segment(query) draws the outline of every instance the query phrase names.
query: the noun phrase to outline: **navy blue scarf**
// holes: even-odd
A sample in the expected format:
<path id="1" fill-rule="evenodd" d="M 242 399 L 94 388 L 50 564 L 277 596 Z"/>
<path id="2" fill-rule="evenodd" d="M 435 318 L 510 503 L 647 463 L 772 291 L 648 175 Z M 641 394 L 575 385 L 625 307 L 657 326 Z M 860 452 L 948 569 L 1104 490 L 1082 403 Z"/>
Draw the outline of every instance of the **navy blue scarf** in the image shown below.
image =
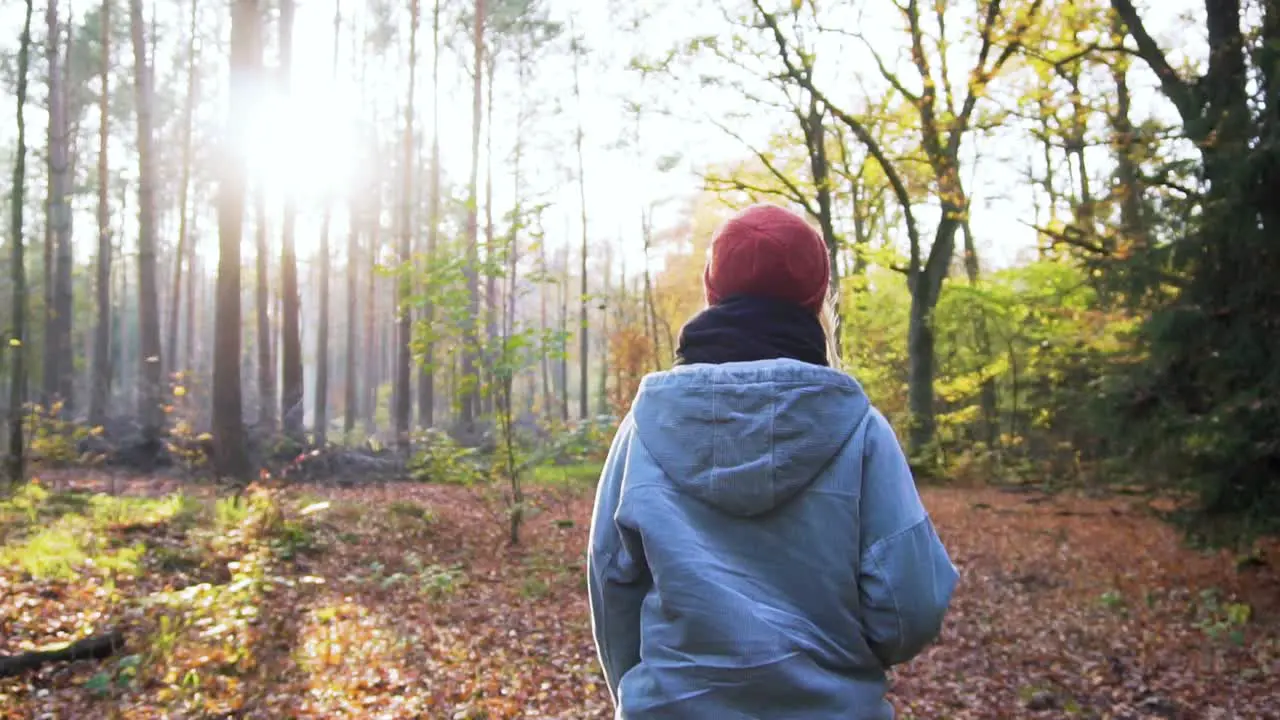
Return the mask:
<path id="1" fill-rule="evenodd" d="M 818 318 L 810 311 L 797 305 L 772 299 L 752 296 L 734 296 L 706 309 L 695 316 L 682 328 L 676 353 L 676 365 L 707 363 L 715 364 L 785 358 L 823 366 L 828 366 L 825 333 Z"/>

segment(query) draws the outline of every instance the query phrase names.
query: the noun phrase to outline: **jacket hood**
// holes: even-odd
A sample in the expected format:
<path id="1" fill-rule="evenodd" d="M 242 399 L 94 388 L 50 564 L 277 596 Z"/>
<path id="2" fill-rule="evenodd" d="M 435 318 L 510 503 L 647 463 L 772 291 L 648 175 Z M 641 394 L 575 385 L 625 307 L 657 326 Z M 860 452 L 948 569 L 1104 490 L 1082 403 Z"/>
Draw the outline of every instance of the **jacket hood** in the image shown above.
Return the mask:
<path id="1" fill-rule="evenodd" d="M 638 439 L 677 488 L 732 515 L 745 517 L 763 514 L 781 505 L 808 486 L 827 466 L 853 434 L 870 408 L 865 393 L 854 379 L 836 370 L 792 360 L 767 360 L 754 362 L 687 365 L 645 377 L 632 409 Z"/>

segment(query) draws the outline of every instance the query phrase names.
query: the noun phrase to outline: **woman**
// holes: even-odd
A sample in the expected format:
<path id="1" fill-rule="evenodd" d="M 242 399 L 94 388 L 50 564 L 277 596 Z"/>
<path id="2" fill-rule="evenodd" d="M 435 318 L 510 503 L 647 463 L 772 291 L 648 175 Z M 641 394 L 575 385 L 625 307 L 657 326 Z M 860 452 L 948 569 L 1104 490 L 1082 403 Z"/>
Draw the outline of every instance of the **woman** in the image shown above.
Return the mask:
<path id="1" fill-rule="evenodd" d="M 921 503 L 901 447 L 887 421 L 870 403 L 855 380 L 833 368 L 832 337 L 822 322 L 830 272 L 825 242 L 802 218 L 778 206 L 756 204 L 724 223 L 713 240 L 703 280 L 708 307 L 682 328 L 675 369 L 647 376 L 613 443 L 600 480 L 592 524 L 588 568 L 594 639 L 619 718 L 773 719 L 891 719 L 895 714 L 885 698 L 887 668 L 908 661 L 936 638 L 958 576 Z"/>

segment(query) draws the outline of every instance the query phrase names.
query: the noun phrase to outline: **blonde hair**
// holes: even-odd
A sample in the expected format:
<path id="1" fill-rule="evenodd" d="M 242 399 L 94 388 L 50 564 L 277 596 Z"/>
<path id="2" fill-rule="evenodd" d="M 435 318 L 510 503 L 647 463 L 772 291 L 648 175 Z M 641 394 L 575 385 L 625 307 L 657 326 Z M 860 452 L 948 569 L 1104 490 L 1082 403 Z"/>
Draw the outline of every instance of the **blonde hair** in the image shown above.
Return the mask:
<path id="1" fill-rule="evenodd" d="M 839 334 L 840 330 L 836 296 L 829 293 L 818 314 L 818 318 L 823 330 L 824 334 L 828 364 L 832 369 L 843 370 L 840 354 Z"/>

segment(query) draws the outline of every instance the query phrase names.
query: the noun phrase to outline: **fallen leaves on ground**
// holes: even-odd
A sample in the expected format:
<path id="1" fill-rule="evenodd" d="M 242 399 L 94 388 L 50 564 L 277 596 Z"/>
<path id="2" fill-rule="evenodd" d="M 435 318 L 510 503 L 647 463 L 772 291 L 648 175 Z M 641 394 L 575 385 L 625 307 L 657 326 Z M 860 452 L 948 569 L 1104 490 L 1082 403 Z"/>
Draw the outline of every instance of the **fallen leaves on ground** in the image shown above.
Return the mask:
<path id="1" fill-rule="evenodd" d="M 248 532 L 219 545 L 214 555 L 226 570 L 211 575 L 209 548 L 187 559 L 174 543 L 189 542 L 162 523 L 129 531 L 147 545 L 148 573 L 109 581 L 90 570 L 71 581 L 36 581 L 7 570 L 0 577 L 0 654 L 72 638 L 110 619 L 135 631 L 125 657 L 48 667 L 0 682 L 0 717 L 194 717 L 507 718 L 610 718 L 612 713 L 592 648 L 584 582 L 584 546 L 591 508 L 590 489 L 536 488 L 521 546 L 508 547 L 506 517 L 500 497 L 482 489 L 407 483 L 342 488 L 297 487 L 279 498 L 283 512 L 260 537 Z M 994 490 L 926 489 L 924 498 L 963 577 L 940 643 L 892 676 L 892 698 L 903 718 L 1091 717 L 1096 718 L 1280 718 L 1280 553 L 1274 544 L 1260 550 L 1261 562 L 1242 563 L 1227 552 L 1197 552 L 1135 500 L 1013 494 Z"/>

